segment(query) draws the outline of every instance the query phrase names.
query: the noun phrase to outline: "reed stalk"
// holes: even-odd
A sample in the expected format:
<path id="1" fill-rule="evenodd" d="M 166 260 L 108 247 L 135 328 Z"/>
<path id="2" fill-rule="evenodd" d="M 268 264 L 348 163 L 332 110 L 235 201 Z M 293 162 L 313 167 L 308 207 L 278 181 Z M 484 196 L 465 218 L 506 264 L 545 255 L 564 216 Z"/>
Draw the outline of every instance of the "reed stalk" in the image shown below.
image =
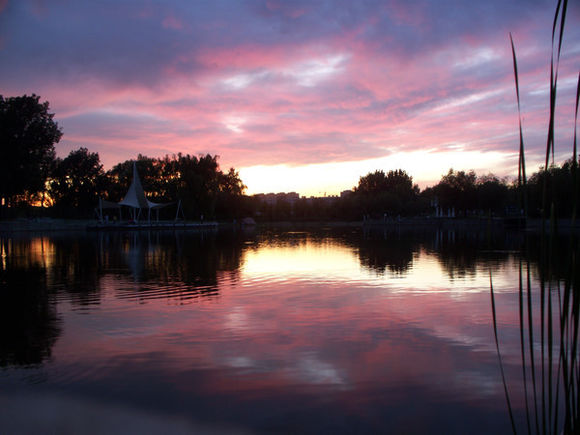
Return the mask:
<path id="1" fill-rule="evenodd" d="M 568 4 L 567 0 L 558 0 L 552 28 L 552 49 L 550 70 L 549 118 L 545 152 L 544 183 L 542 190 L 542 222 L 540 238 L 539 297 L 539 318 L 534 312 L 533 295 L 534 291 L 530 275 L 530 260 L 525 258 L 526 281 L 524 285 L 524 264 L 522 259 L 519 263 L 518 305 L 519 309 L 519 334 L 527 434 L 574 434 L 580 432 L 580 363 L 578 341 L 580 326 L 580 289 L 578 282 L 579 259 L 575 228 L 580 188 L 577 157 L 577 124 L 580 95 L 580 73 L 578 79 L 575 105 L 572 162 L 573 198 L 569 254 L 563 284 L 554 272 L 555 239 L 557 230 L 557 220 L 555 204 L 548 201 L 549 170 L 550 158 L 554 162 L 555 114 L 559 68 Z M 518 186 L 522 207 L 527 218 L 528 210 L 524 147 L 517 59 L 513 38 L 510 34 L 519 122 L 519 143 Z M 498 337 L 496 307 L 491 271 L 490 283 L 493 329 L 512 430 L 517 433 L 513 410 L 514 403 L 510 398 Z M 534 319 L 539 319 L 539 343 L 535 342 Z M 539 362 L 534 350 L 539 345 Z M 548 235 L 546 227 L 548 220 L 550 226 Z M 526 247 L 523 254 L 529 254 Z"/>

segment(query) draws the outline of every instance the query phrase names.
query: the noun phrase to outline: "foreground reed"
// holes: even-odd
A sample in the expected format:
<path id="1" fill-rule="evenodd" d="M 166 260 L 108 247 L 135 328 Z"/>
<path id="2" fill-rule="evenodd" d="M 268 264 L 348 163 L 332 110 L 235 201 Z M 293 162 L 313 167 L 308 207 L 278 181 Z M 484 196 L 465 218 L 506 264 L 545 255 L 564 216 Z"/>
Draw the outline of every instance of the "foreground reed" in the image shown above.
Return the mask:
<path id="1" fill-rule="evenodd" d="M 558 0 L 552 30 L 552 51 L 550 71 L 550 98 L 549 119 L 544 168 L 545 173 L 542 197 L 542 224 L 539 247 L 539 285 L 532 285 L 530 258 L 531 248 L 526 244 L 519 266 L 518 300 L 519 306 L 519 339 L 524 403 L 517 403 L 525 408 L 525 431 L 529 434 L 571 434 L 580 433 L 580 362 L 578 344 L 580 317 L 580 288 L 578 284 L 580 269 L 580 250 L 574 229 L 577 212 L 579 185 L 577 166 L 577 122 L 580 93 L 580 73 L 578 79 L 575 109 L 572 154 L 572 174 L 574 186 L 571 231 L 567 236 L 563 273 L 555 273 L 554 259 L 561 247 L 556 244 L 557 222 L 554 203 L 548 200 L 549 167 L 550 159 L 554 160 L 554 135 L 558 73 L 568 4 L 567 0 Z M 516 52 L 512 38 L 510 34 L 519 120 L 519 147 L 518 186 L 522 208 L 527 218 L 528 210 L 524 144 L 521 117 L 519 83 Z M 514 415 L 515 395 L 510 394 L 500 347 L 493 278 L 490 270 L 491 306 L 495 341 L 512 430 L 516 434 L 519 429 Z"/>

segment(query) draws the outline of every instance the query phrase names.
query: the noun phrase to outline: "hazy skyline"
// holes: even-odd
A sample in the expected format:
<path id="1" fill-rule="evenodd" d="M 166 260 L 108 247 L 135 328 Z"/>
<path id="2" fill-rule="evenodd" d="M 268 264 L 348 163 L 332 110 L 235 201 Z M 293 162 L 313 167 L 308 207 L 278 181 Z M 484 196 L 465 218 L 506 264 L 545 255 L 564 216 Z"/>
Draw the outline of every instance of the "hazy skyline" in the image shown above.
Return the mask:
<path id="1" fill-rule="evenodd" d="M 360 176 L 376 169 L 404 169 L 422 186 L 435 183 L 450 167 L 507 175 L 517 170 L 517 110 L 508 32 L 512 32 L 518 56 L 525 140 L 529 171 L 534 171 L 543 160 L 546 137 L 551 30 L 556 1 L 513 1 L 493 0 L 485 2 L 443 1 L 198 1 L 56 1 L 0 0 L 0 95 L 9 96 L 35 93 L 48 101 L 65 136 L 55 148 L 61 158 L 82 145 L 99 154 L 106 168 L 141 154 L 154 157 L 181 152 L 219 154 L 221 168 L 236 167 L 251 193 L 294 190 L 304 195 L 335 194 L 356 184 Z M 580 6 L 570 1 L 560 71 L 556 148 L 556 161 L 571 157 L 574 100 L 580 60 Z"/>

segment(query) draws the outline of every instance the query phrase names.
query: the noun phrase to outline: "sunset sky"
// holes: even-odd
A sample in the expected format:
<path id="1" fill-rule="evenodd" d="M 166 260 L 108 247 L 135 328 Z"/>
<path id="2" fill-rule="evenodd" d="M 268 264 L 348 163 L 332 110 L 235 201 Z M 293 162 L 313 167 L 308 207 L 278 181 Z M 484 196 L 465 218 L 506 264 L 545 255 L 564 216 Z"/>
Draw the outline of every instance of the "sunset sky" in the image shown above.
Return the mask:
<path id="1" fill-rule="evenodd" d="M 535 170 L 542 163 L 546 137 L 551 33 L 556 1 L 464 0 L 377 1 L 185 0 L 158 1 L 152 0 L 0 0 L 0 95 L 11 96 L 34 93 L 48 101 L 65 136 L 56 147 L 60 158 L 82 146 L 99 154 L 106 169 L 140 153 L 154 158 L 174 153 L 219 154 L 221 168 L 237 168 L 250 193 L 292 191 L 305 195 L 337 194 L 356 185 L 360 176 L 374 170 L 405 169 L 421 187 L 436 183 L 450 167 L 505 176 L 517 171 L 518 123 L 509 35 L 512 31 L 518 55 L 525 141 L 529 168 Z M 575 91 L 580 62 L 580 2 L 570 2 L 560 70 L 556 152 L 557 163 L 571 156 Z"/>

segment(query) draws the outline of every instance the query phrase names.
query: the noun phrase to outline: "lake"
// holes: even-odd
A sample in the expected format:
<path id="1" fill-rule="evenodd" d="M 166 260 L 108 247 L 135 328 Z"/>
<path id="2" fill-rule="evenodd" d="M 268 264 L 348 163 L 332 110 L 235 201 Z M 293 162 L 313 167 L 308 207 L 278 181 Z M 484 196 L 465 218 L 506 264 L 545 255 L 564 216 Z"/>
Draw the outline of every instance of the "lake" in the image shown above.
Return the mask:
<path id="1" fill-rule="evenodd" d="M 319 227 L 311 229 L 198 232 L 121 232 L 21 234 L 0 237 L 0 329 L 0 433 L 193 433 L 344 433 L 469 434 L 512 433 L 493 335 L 490 289 L 490 270 L 496 297 L 501 352 L 511 393 L 520 394 L 521 367 L 518 336 L 518 274 L 524 236 L 520 233 L 477 234 L 427 229 L 420 231 Z M 523 419 L 523 405 L 514 399 L 516 420 Z M 533 261 L 529 264 L 534 284 L 538 275 Z"/>

